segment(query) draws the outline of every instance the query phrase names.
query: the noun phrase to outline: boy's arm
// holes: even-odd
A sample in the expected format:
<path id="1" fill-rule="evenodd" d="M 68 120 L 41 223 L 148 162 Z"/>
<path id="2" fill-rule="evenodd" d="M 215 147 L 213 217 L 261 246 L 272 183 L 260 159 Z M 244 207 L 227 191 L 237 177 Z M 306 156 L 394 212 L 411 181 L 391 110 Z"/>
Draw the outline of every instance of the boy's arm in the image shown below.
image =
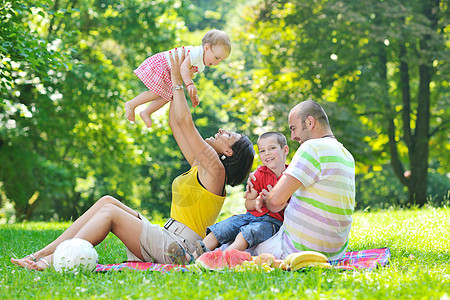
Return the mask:
<path id="1" fill-rule="evenodd" d="M 249 173 L 247 181 L 246 190 L 244 197 L 245 198 L 247 198 L 247 194 L 250 193 L 251 189 L 254 188 L 253 181 L 257 180 L 254 174 L 256 171 L 253 172 Z"/>
<path id="2" fill-rule="evenodd" d="M 258 195 L 258 193 L 252 186 L 249 191 L 249 192 L 246 193 L 245 199 L 245 208 L 249 211 L 257 210 L 256 209 L 256 203 L 255 201 Z"/>
<path id="3" fill-rule="evenodd" d="M 245 204 L 246 209 L 250 211 L 257 210 L 258 212 L 262 212 L 261 207 L 257 205 L 256 200 L 259 194 L 261 189 L 260 184 L 261 186 L 261 174 L 259 170 L 257 169 L 256 171 L 251 173 L 251 176 L 249 176 L 248 184 L 247 186 L 247 190 L 245 196 L 246 199 Z"/>

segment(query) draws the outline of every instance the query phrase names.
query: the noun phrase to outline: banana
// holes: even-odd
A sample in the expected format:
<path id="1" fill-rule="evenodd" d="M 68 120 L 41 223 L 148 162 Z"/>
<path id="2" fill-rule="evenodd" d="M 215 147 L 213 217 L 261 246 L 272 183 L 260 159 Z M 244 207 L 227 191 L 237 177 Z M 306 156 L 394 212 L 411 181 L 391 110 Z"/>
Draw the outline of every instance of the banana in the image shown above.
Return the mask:
<path id="1" fill-rule="evenodd" d="M 301 251 L 303 252 L 299 252 L 293 253 L 287 256 L 284 261 L 286 266 L 290 269 L 292 269 L 296 268 L 299 264 L 307 262 L 310 263 L 318 262 L 319 263 L 326 263 L 328 262 L 326 257 L 324 254 L 314 251 Z"/>
<path id="2" fill-rule="evenodd" d="M 327 262 L 327 259 L 325 255 L 321 253 L 313 251 L 302 251 L 304 252 L 300 252 L 292 259 L 291 263 L 291 267 L 301 262 L 306 262 L 304 261 L 313 262 Z"/>
<path id="3" fill-rule="evenodd" d="M 290 266 L 290 265 L 292 261 L 295 257 L 295 256 L 299 254 L 299 252 L 294 252 L 296 253 L 292 253 L 287 256 L 284 260 L 286 266 Z"/>
<path id="4" fill-rule="evenodd" d="M 292 272 L 293 271 L 298 270 L 302 268 L 309 267 L 330 268 L 332 268 L 332 266 L 328 263 L 320 262 L 316 262 L 304 261 L 306 262 L 301 262 L 291 267 Z"/>
<path id="5" fill-rule="evenodd" d="M 301 256 L 303 252 L 296 252 L 289 254 L 284 260 L 285 264 L 288 266 L 290 266 L 295 258 Z"/>

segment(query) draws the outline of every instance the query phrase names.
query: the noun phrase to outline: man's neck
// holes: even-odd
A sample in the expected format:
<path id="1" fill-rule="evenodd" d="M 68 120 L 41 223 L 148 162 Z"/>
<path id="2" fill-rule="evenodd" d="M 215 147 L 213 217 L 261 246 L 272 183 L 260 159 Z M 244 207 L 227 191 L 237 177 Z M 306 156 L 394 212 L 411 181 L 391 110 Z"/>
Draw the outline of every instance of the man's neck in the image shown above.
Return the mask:
<path id="1" fill-rule="evenodd" d="M 329 129 L 327 130 L 318 130 L 312 134 L 315 139 L 319 138 L 334 137 L 334 136 L 331 130 Z"/>

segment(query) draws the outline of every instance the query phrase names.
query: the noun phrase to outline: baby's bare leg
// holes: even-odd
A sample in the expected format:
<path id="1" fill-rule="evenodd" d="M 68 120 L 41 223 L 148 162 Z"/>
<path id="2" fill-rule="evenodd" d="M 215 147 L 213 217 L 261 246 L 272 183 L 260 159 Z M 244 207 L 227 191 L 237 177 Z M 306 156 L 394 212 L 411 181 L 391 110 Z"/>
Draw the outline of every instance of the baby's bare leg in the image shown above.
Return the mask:
<path id="1" fill-rule="evenodd" d="M 155 100 L 160 97 L 160 96 L 150 91 L 145 91 L 147 92 L 143 92 L 131 100 L 126 102 L 125 105 L 125 110 L 126 116 L 129 121 L 134 122 L 135 120 L 135 113 L 134 111 L 136 107 L 142 104 Z"/>
<path id="2" fill-rule="evenodd" d="M 141 112 L 140 111 L 140 116 L 148 128 L 151 128 L 152 122 L 150 116 L 153 113 L 162 107 L 167 103 L 167 101 L 160 97 L 159 98 L 153 101 L 148 105 L 146 109 Z"/>

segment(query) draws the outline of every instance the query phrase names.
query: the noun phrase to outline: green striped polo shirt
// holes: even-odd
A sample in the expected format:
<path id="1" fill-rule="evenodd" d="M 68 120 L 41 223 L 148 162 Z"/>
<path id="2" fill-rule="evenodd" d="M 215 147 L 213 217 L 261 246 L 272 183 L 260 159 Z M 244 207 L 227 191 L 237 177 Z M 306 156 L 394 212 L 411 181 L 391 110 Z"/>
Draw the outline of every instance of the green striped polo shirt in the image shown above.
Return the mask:
<path id="1" fill-rule="evenodd" d="M 330 258 L 342 256 L 347 247 L 353 212 L 355 205 L 355 163 L 352 155 L 343 145 L 333 138 L 320 138 L 306 141 L 300 146 L 285 173 L 299 180 L 303 184 L 291 197 L 290 202 L 285 211 L 284 229 L 284 239 L 288 252 L 294 252 L 311 250 L 321 252 Z"/>

